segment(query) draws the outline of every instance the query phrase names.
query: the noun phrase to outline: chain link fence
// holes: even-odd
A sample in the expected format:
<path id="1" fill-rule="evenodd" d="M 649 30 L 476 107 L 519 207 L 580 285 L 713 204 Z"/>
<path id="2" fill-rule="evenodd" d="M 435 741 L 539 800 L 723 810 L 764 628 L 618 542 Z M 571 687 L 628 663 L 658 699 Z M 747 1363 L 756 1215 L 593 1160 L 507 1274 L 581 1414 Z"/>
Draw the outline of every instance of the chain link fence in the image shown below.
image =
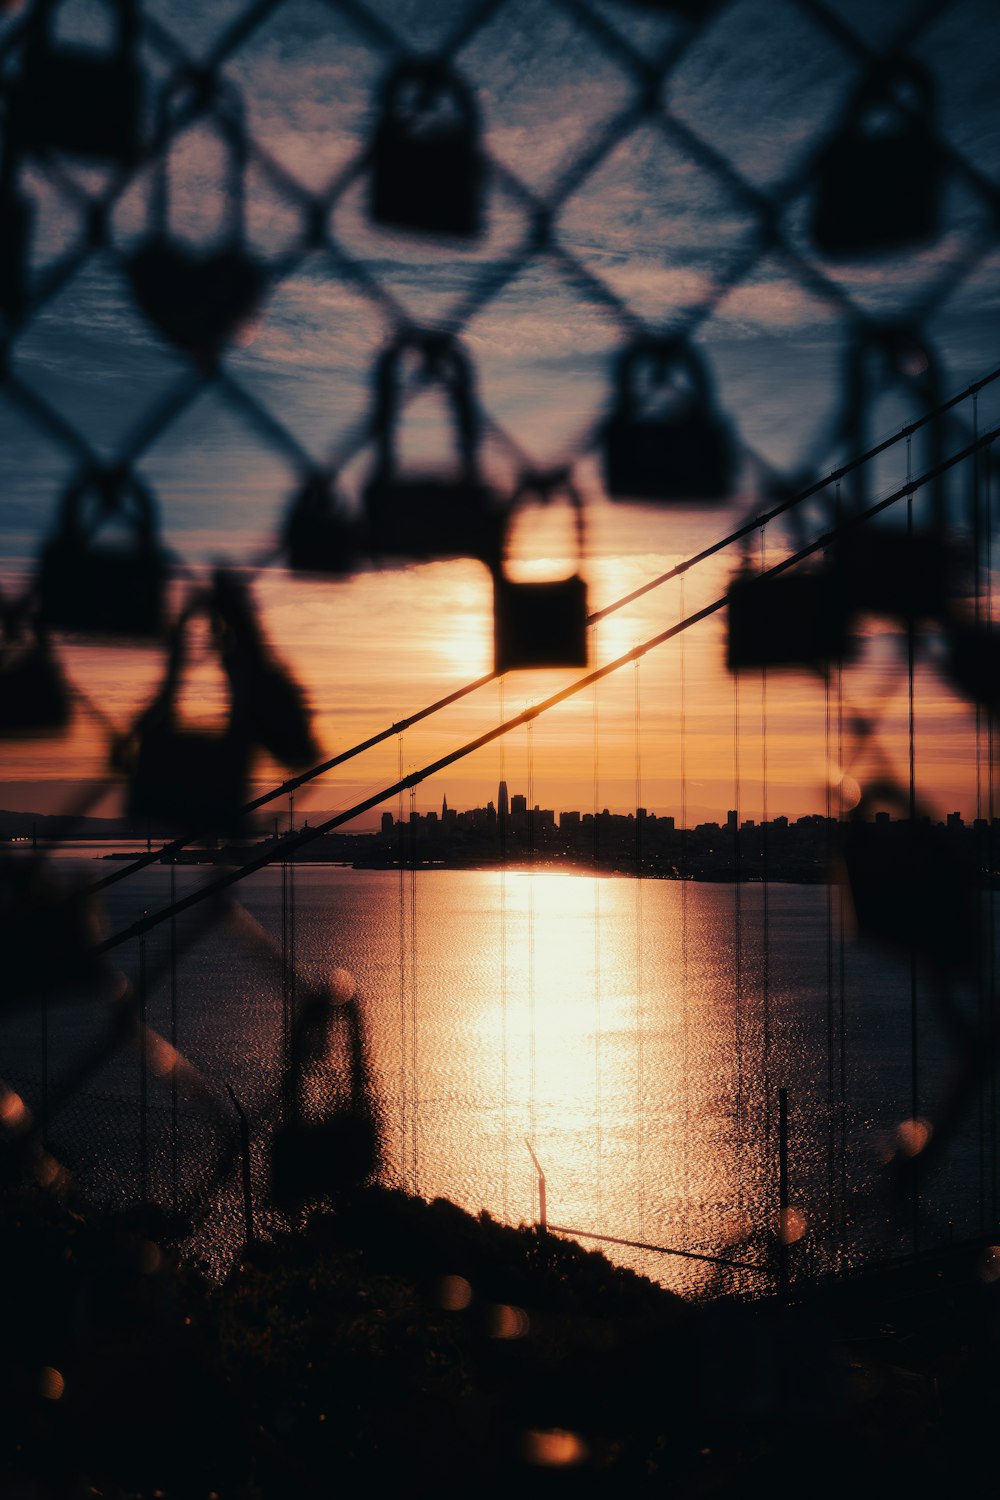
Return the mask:
<path id="1" fill-rule="evenodd" d="M 989 625 L 993 384 L 945 399 L 993 366 L 998 203 L 986 42 L 998 25 L 988 5 L 917 3 L 866 16 L 824 0 L 698 4 L 576 0 L 370 7 L 359 0 L 168 8 L 147 3 L 35 4 L 5 14 L 0 32 L 4 117 L 0 179 L 4 538 L 0 729 L 15 765 L 24 739 L 58 746 L 86 720 L 99 773 L 65 804 L 65 838 L 111 785 L 124 785 L 126 816 L 185 841 L 244 833 L 255 780 L 264 754 L 304 785 L 323 752 L 275 622 L 258 613 L 249 584 L 279 568 L 337 579 L 399 559 L 475 558 L 494 574 L 498 669 L 588 663 L 584 588 L 518 585 L 503 574 L 506 537 L 522 499 L 568 497 L 578 522 L 607 500 L 682 508 L 699 546 L 725 506 L 734 547 L 783 522 L 803 560 L 887 500 L 881 454 L 842 470 L 905 414 L 906 480 L 891 492 L 910 511 L 907 550 L 846 557 L 846 606 L 893 617 L 912 658 L 921 619 L 946 622 L 958 690 L 977 703 L 977 748 L 990 735 L 996 700 Z M 4 920 L 16 1006 L 37 1010 L 71 983 L 98 987 L 110 1015 L 44 1083 L 12 1060 L 3 1110 L 12 1143 L 41 1181 L 88 1180 L 76 1119 L 130 1093 L 101 1083 L 130 1039 L 171 1096 L 143 1103 L 119 1189 L 202 1212 L 221 1182 L 239 1184 L 240 1148 L 232 1107 L 176 1048 L 176 1010 L 154 1029 L 143 1007 L 171 965 L 166 940 L 124 980 L 102 955 L 126 938 L 140 943 L 164 912 L 96 945 L 87 903 L 50 888 L 44 867 L 22 855 L 4 861 Z M 251 861 L 194 889 L 170 918 L 182 949 L 226 921 L 280 984 L 268 1087 L 247 1085 L 255 1130 L 283 1123 L 278 1196 L 294 1209 L 330 1172 L 330 1122 L 309 1118 L 301 1085 L 325 1049 L 343 1060 L 326 1083 L 346 1175 L 376 1172 L 378 1124 L 351 985 L 338 995 L 296 978 L 288 932 L 295 895 L 283 888 L 282 941 L 266 937 L 234 900 Z M 101 702 L 90 681 L 90 653 L 139 648 L 148 667 L 142 710 L 127 723 Z M 733 669 L 789 665 L 775 641 L 788 629 L 751 595 L 729 654 Z M 426 468 L 442 432 L 416 423 L 417 477 L 403 471 L 400 428 L 429 388 L 443 394 L 450 463 Z M 214 729 L 178 728 L 176 706 L 191 660 L 215 659 Z M 956 1118 L 992 1081 L 992 988 L 954 1100 Z M 824 671 L 851 651 L 830 599 L 792 661 Z M 177 1089 L 198 1142 L 196 1173 L 177 1194 Z M 972 543 L 961 585 L 942 575 L 941 546 L 955 534 Z M 950 992 L 952 935 L 944 943 L 941 1013 L 961 1031 L 963 999 Z M 281 863 L 323 828 L 275 840 L 254 866 Z M 916 820 L 915 785 L 887 772 L 881 779 Z M 877 761 L 876 716 L 857 715 L 851 731 Z M 423 779 L 423 771 L 371 794 L 370 807 Z M 483 744 L 536 717 L 544 704 L 481 736 Z M 870 885 L 881 856 L 864 848 L 855 861 Z M 902 574 L 904 597 L 885 603 L 884 579 Z"/>

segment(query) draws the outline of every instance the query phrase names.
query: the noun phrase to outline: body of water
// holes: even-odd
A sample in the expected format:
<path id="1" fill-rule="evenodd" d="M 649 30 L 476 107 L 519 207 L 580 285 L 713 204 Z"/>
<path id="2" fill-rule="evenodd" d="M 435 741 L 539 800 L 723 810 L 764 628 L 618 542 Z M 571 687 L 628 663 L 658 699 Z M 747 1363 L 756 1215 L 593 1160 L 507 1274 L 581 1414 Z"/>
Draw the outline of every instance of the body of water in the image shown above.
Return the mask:
<path id="1" fill-rule="evenodd" d="M 49 1118 L 52 1147 L 91 1197 L 119 1202 L 147 1192 L 165 1203 L 201 1186 L 208 1198 L 219 1155 L 236 1139 L 228 1083 L 253 1116 L 265 1116 L 280 1094 L 284 1000 L 278 952 L 292 942 L 302 985 L 349 969 L 361 998 L 373 1092 L 383 1121 L 385 1180 L 516 1223 L 538 1221 L 539 1185 L 528 1142 L 545 1175 L 549 1223 L 620 1239 L 764 1264 L 778 1219 L 778 1090 L 788 1091 L 790 1228 L 799 1270 L 906 1250 L 916 1231 L 925 1245 L 976 1232 L 993 1211 L 995 1098 L 971 1096 L 955 1141 L 921 1187 L 917 1217 L 909 1195 L 893 1196 L 885 1160 L 907 1139 L 917 1081 L 917 1113 L 933 1120 L 953 1063 L 929 989 L 918 982 L 914 1013 L 909 961 L 884 956 L 856 942 L 842 919 L 838 891 L 820 886 L 728 886 L 516 870 L 387 872 L 306 865 L 289 877 L 271 867 L 236 887 L 242 908 L 195 939 L 191 915 L 178 919 L 172 938 L 169 923 L 116 951 L 115 960 L 133 979 L 145 969 L 147 1022 L 161 1037 L 172 1035 L 207 1087 L 174 1098 L 157 1044 L 119 1049 Z M 25 1015 L 3 1028 L 1 1073 L 39 1111 L 77 1060 L 107 1032 L 105 1006 L 67 1002 Z M 206 867 L 154 867 L 103 893 L 110 931 L 212 878 Z M 762 1277 L 695 1260 L 607 1243 L 606 1253 L 679 1290 L 761 1286 Z M 239 1243 L 239 1209 L 230 1187 L 209 1216 L 204 1242 L 217 1260 Z M 256 1181 L 262 1190 L 267 1128 L 258 1127 Z M 90 879 L 110 868 L 87 859 L 83 867 Z"/>

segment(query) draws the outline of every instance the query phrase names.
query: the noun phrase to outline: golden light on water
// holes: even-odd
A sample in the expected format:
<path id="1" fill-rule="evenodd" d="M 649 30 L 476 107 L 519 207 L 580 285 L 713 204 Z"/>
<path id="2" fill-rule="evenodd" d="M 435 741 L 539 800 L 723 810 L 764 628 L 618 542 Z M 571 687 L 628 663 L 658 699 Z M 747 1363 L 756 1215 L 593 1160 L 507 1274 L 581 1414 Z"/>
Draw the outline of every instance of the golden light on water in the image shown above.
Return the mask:
<path id="1" fill-rule="evenodd" d="M 647 889 L 632 881 L 555 871 L 479 871 L 474 887 L 446 874 L 415 881 L 435 919 L 422 924 L 413 964 L 418 1090 L 407 1090 L 400 1133 L 404 1171 L 417 1135 L 423 1194 L 440 1193 L 514 1222 L 539 1222 L 544 1191 L 549 1224 L 693 1251 L 716 1252 L 774 1221 L 778 1177 L 768 1173 L 761 1134 L 740 1134 L 733 1119 L 733 975 L 706 966 L 699 956 L 718 943 L 732 916 L 729 901 L 721 902 L 715 928 L 684 931 L 684 892 L 680 882 L 657 882 Z M 626 1260 L 648 1274 L 694 1288 L 709 1281 L 711 1266 L 639 1253 Z M 512 1314 L 494 1312 L 495 1337 L 520 1336 Z M 805 1235 L 805 1216 L 788 1219 L 789 1242 Z M 403 1063 L 407 1074 L 413 1060 L 408 1039 Z M 684 941 L 692 948 L 685 976 Z"/>

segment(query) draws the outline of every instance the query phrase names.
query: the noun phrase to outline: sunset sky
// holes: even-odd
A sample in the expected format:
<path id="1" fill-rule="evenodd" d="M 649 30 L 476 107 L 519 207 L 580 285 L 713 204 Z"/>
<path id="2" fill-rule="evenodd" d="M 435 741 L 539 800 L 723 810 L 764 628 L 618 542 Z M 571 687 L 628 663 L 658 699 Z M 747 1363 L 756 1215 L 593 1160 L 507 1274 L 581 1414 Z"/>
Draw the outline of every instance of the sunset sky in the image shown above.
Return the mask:
<path id="1" fill-rule="evenodd" d="M 418 325 L 456 329 L 474 365 L 483 409 L 530 461 L 544 467 L 573 461 L 588 510 L 588 603 L 596 611 L 725 533 L 760 505 L 760 464 L 747 458 L 732 506 L 658 508 L 609 502 L 594 455 L 594 434 L 609 404 L 614 357 L 632 332 L 692 334 L 724 410 L 750 452 L 784 473 L 822 474 L 847 454 L 838 442 L 843 364 L 852 334 L 841 297 L 878 321 L 916 321 L 940 360 L 942 395 L 951 395 L 999 364 L 1000 258 L 986 197 L 959 171 L 948 171 L 941 237 L 924 249 L 851 264 L 824 263 L 809 244 L 810 166 L 860 76 L 857 43 L 879 50 L 913 25 L 912 54 L 934 70 L 938 131 L 982 177 L 1000 187 L 1000 9 L 988 0 L 927 7 L 910 0 L 731 0 L 700 33 L 626 0 L 505 0 L 457 49 L 456 66 L 476 92 L 491 158 L 486 233 L 469 248 L 378 229 L 367 221 L 364 175 L 352 180 L 329 213 L 328 234 Z M 342 463 L 345 502 L 356 507 L 373 458 L 365 439 L 372 364 L 393 333 L 393 318 L 326 251 L 293 255 L 246 337 L 222 361 L 233 387 L 208 386 L 145 448 L 136 466 L 159 500 L 166 543 L 192 567 L 254 559 L 269 547 L 296 484 L 296 464 L 232 396 L 240 388 L 276 419 L 314 463 Z M 646 807 L 695 821 L 738 805 L 751 818 L 763 810 L 760 674 L 739 683 L 739 729 L 719 616 L 610 680 L 419 788 L 416 807 L 471 806 L 493 795 L 500 776 L 545 808 Z M 325 754 L 339 752 L 492 668 L 491 582 L 482 564 L 458 560 L 359 572 L 342 582 L 292 578 L 279 567 L 263 568 L 254 586 L 271 642 L 307 688 Z M 273 271 L 295 250 L 303 219 L 293 188 L 320 195 L 365 149 L 393 36 L 402 50 L 435 51 L 483 5 L 442 0 L 378 0 L 366 24 L 362 7 L 294 2 L 277 7 L 225 64 L 259 148 L 246 175 L 248 242 Z M 113 248 L 91 256 L 15 339 L 12 373 L 109 463 L 128 447 L 160 403 L 189 380 L 190 362 L 167 346 L 134 305 L 121 268 L 148 225 L 150 173 L 140 171 L 111 217 Z M 0 527 L 4 593 L 16 592 L 79 464 L 72 446 L 29 415 L 27 402 L 0 385 Z M 337 810 L 444 753 L 569 681 L 576 673 L 515 673 L 323 779 L 298 800 L 299 809 Z M 823 685 L 796 673 L 767 683 L 767 777 L 770 814 L 821 811 L 837 748 L 825 743 Z M 928 638 L 917 682 L 917 779 L 936 811 L 976 812 L 974 715 L 944 689 Z M 84 706 L 64 738 L 0 744 L 1 806 L 59 810 L 75 785 L 103 779 L 105 738 Z M 734 548 L 676 582 L 612 616 L 591 634 L 592 663 L 613 658 L 721 594 L 740 556 Z M 69 675 L 118 729 L 131 723 L 160 674 L 156 648 L 63 642 Z M 202 245 L 218 232 L 226 177 L 217 133 L 200 127 L 182 133 L 171 156 L 173 229 Z M 60 182 L 29 163 L 21 184 L 35 202 L 34 269 L 41 275 L 81 242 L 80 190 L 97 195 L 108 178 L 65 158 Z M 143 60 L 159 88 L 169 56 L 205 58 L 242 8 L 229 0 L 149 0 Z M 898 638 L 872 625 L 860 664 L 844 675 L 845 703 L 884 713 L 882 741 L 901 770 L 907 695 Z M 517 183 L 544 201 L 608 131 L 617 136 L 555 214 L 556 254 L 525 254 L 530 219 Z M 449 441 L 439 401 L 421 397 L 406 410 L 401 453 L 408 464 L 441 463 Z M 667 120 L 628 115 L 638 95 L 625 48 L 653 60 L 675 44 L 679 54 L 662 94 Z M 912 403 L 873 400 L 864 441 L 875 441 L 918 413 Z M 781 198 L 783 248 L 763 248 L 753 193 Z M 496 431 L 481 454 L 488 478 L 508 492 L 516 471 Z M 219 700 L 209 661 L 192 678 L 186 708 L 196 717 Z M 517 541 L 540 577 L 559 545 L 546 527 Z M 65 26 L 95 37 L 102 6 L 67 0 Z M 873 477 L 871 499 L 906 478 L 901 448 Z M 979 398 L 979 431 L 1000 420 L 1000 381 Z M 499 288 L 466 321 L 457 311 L 494 277 Z M 967 404 L 948 433 L 953 448 L 967 440 L 973 414 Z M 787 532 L 768 529 L 767 560 L 788 550 Z M 261 788 L 280 773 L 263 759 L 256 770 Z M 294 187 L 282 193 L 265 155 Z M 616 316 L 601 286 L 628 308 Z M 862 782 L 869 765 L 843 760 Z M 967 477 L 950 490 L 957 509 Z"/>

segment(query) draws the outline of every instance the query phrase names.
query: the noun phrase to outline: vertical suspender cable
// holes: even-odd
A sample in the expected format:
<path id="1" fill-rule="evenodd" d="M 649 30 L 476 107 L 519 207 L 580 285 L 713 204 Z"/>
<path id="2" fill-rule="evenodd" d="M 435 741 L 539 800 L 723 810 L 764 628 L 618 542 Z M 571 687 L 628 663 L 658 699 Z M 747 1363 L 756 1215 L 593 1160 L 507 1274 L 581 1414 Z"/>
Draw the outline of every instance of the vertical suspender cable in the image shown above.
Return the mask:
<path id="1" fill-rule="evenodd" d="M 48 999 L 44 990 L 40 998 L 40 1039 L 41 1061 L 41 1093 L 40 1130 L 42 1145 L 48 1144 L 49 1059 L 49 1030 Z"/>
<path id="2" fill-rule="evenodd" d="M 846 1272 L 847 1212 L 847 1044 L 846 981 L 846 923 L 843 888 L 837 888 L 837 955 L 838 1051 L 840 1055 L 840 1266 Z M 846 790 L 844 786 L 844 660 L 837 658 L 837 836 L 840 841 L 846 808 Z M 840 529 L 841 510 L 840 479 L 834 493 L 834 524 Z"/>
<path id="3" fill-rule="evenodd" d="M 288 992 L 288 1014 L 289 1068 L 291 1064 L 295 1023 L 296 991 L 296 903 L 295 870 L 296 850 L 292 848 L 287 865 L 288 891 L 288 951 L 286 968 Z M 288 805 L 288 834 L 294 833 L 294 792 L 290 791 Z M 298 1087 L 298 1079 L 292 1079 L 292 1087 Z"/>
<path id="4" fill-rule="evenodd" d="M 498 805 L 497 818 L 501 857 L 500 886 L 500 951 L 501 1051 L 501 1130 L 503 1219 L 507 1221 L 509 1214 L 508 1106 L 508 1009 L 507 934 L 507 835 L 508 807 Z M 498 741 L 499 753 L 499 779 L 505 790 L 505 737 L 501 736 Z M 499 722 L 503 724 L 505 717 L 505 678 L 501 675 L 498 680 L 499 708 Z"/>
<path id="5" fill-rule="evenodd" d="M 417 959 L 416 884 L 417 854 L 416 787 L 409 787 L 409 812 L 410 854 L 408 875 L 409 889 L 410 968 L 410 1028 L 411 1050 L 410 1065 L 411 1087 L 411 1103 L 410 1116 L 412 1147 L 411 1153 L 413 1193 L 419 1196 L 419 1089 Z"/>
<path id="6" fill-rule="evenodd" d="M 908 810 L 910 839 L 915 842 L 916 832 L 915 725 L 914 678 L 915 650 L 915 623 L 911 610 L 907 624 L 908 766 Z M 910 1005 L 911 1085 L 910 1116 L 915 1123 L 919 1117 L 919 1050 L 917 960 L 915 948 L 911 943 L 910 960 Z M 920 1207 L 919 1184 L 919 1168 L 916 1159 L 912 1179 L 912 1247 L 915 1254 L 919 1248 L 919 1215 Z M 907 533 L 909 539 L 913 538 L 913 496 L 910 492 L 906 497 Z M 907 435 L 906 444 L 907 483 L 911 478 L 911 438 Z"/>
<path id="7" fill-rule="evenodd" d="M 836 1164 L 835 1044 L 834 891 L 830 872 L 833 856 L 833 793 L 831 769 L 832 763 L 832 686 L 829 672 L 824 672 L 824 759 L 826 768 L 825 787 L 825 844 L 827 868 L 825 886 L 826 1029 L 827 1077 L 827 1212 L 826 1243 L 832 1250 L 836 1215 L 836 1197 L 835 1186 Z"/>
<path id="8" fill-rule="evenodd" d="M 636 1163 L 638 1218 L 638 1240 L 645 1240 L 644 1143 L 644 1101 L 643 972 L 643 837 L 645 830 L 641 814 L 642 802 L 640 660 L 634 663 L 634 765 L 635 787 L 635 913 L 635 1000 L 636 1064 Z"/>
<path id="9" fill-rule="evenodd" d="M 177 1000 L 177 937 L 176 916 L 172 915 L 170 920 L 169 937 L 169 979 L 170 1013 L 169 1017 L 170 1043 L 176 1058 L 179 1047 Z M 170 1078 L 171 1160 L 171 1199 L 173 1212 L 177 1212 L 179 1189 L 178 1092 L 176 1067 L 171 1067 Z M 170 900 L 172 907 L 176 900 L 176 859 L 170 859 Z"/>
<path id="10" fill-rule="evenodd" d="M 770 995 L 769 871 L 769 843 L 768 692 L 767 665 L 761 668 L 761 871 L 762 893 L 762 1052 L 763 1110 L 765 1141 L 764 1156 L 765 1172 L 770 1172 L 768 1152 L 771 1100 L 770 1072 L 771 1034 Z M 760 530 L 760 566 L 762 574 L 766 567 L 766 529 L 763 525 Z"/>
<path id="11" fill-rule="evenodd" d="M 974 622 L 978 640 L 982 638 L 983 619 L 982 600 L 982 525 L 980 483 L 980 456 L 977 449 L 972 458 L 972 516 L 974 600 Z M 977 896 L 981 885 L 987 846 L 983 834 L 982 738 L 982 704 L 977 700 L 975 707 L 975 855 L 978 875 Z M 978 1226 L 981 1233 L 985 1228 L 986 1202 L 986 1091 L 980 1088 L 977 1103 L 978 1169 Z M 980 1046 L 989 1046 L 986 1032 L 985 955 L 981 947 L 977 959 L 977 1028 Z M 973 439 L 978 438 L 978 393 L 974 393 L 972 403 Z"/>
<path id="12" fill-rule="evenodd" d="M 145 1207 L 149 1202 L 148 1104 L 147 1027 L 147 996 L 146 941 L 144 934 L 139 936 L 138 955 L 138 1015 L 139 1029 L 138 1042 L 139 1064 L 139 1144 L 141 1201 Z"/>
<path id="13" fill-rule="evenodd" d="M 407 1181 L 407 1135 L 408 1131 L 407 1102 L 407 1028 L 406 1005 L 406 931 L 405 908 L 405 839 L 403 791 L 401 786 L 398 796 L 397 805 L 398 896 L 398 953 L 399 987 L 400 1064 L 399 1075 L 399 1158 L 398 1169 L 401 1184 Z M 403 777 L 403 741 L 400 733 L 397 742 L 397 779 L 401 784 Z"/>
<path id="14" fill-rule="evenodd" d="M 594 1048 L 596 1181 L 595 1188 L 597 1220 L 601 1223 L 602 1209 L 602 1093 L 601 1054 L 602 1035 L 601 1022 L 601 937 L 600 928 L 601 906 L 600 877 L 600 810 L 599 805 L 600 783 L 599 736 L 599 684 L 595 682 L 593 692 L 592 744 L 593 776 L 593 839 L 594 873 L 593 877 L 594 943 L 593 953 L 594 971 Z M 597 626 L 593 628 L 595 657 L 597 654 Z"/>
<path id="15" fill-rule="evenodd" d="M 732 831 L 733 906 L 734 926 L 734 1027 L 736 1063 L 735 1136 L 738 1214 L 742 1217 L 744 1206 L 744 1172 L 743 1127 L 744 1107 L 743 1046 L 744 1040 L 743 989 L 742 894 L 742 874 L 740 822 L 741 781 L 740 702 L 740 674 L 738 670 L 733 672 L 733 753 L 735 825 Z"/>
<path id="16" fill-rule="evenodd" d="M 689 999 L 689 899 L 687 770 L 686 653 L 686 631 L 679 635 L 680 777 L 681 960 L 682 1052 L 683 1095 L 683 1159 L 685 1242 L 689 1247 L 691 1240 L 691 1133 L 693 1126 L 691 1107 L 690 1074 L 691 1061 Z M 682 574 L 679 591 L 679 619 L 685 619 L 685 580 Z"/>
<path id="17" fill-rule="evenodd" d="M 535 847 L 534 808 L 534 772 L 533 721 L 529 719 L 526 725 L 527 741 L 528 819 L 529 863 L 532 873 L 528 881 L 527 926 L 527 979 L 529 1038 L 529 1124 L 530 1140 L 535 1143 L 537 1129 L 536 1098 L 535 927 L 535 890 L 534 869 Z M 532 1173 L 532 1203 L 534 1209 L 537 1193 L 537 1176 Z M 541 1213 L 541 1203 L 537 1207 Z"/>
<path id="18" fill-rule="evenodd" d="M 989 927 L 987 962 L 989 1005 L 987 1021 L 989 1039 L 990 1083 L 989 1125 L 991 1166 L 989 1186 L 991 1230 L 996 1231 L 998 1219 L 998 1145 L 997 1026 L 997 980 L 996 895 L 997 841 L 995 787 L 995 753 L 996 745 L 994 715 L 991 711 L 987 717 L 987 796 L 989 883 L 988 917 Z M 990 636 L 993 628 L 992 499 L 993 450 L 991 443 L 987 448 L 983 467 L 985 516 L 986 631 Z"/>
<path id="19" fill-rule="evenodd" d="M 846 1000 L 845 980 L 846 974 L 846 927 L 845 904 L 842 889 L 837 890 L 838 941 L 838 991 L 839 1013 L 838 1040 L 839 1058 L 840 1158 L 840 1250 L 841 1264 L 846 1271 L 847 1191 L 847 1133 Z M 844 821 L 845 811 L 843 713 L 843 661 L 838 658 L 836 669 L 838 799 L 838 839 L 842 831 L 839 826 Z M 841 493 L 839 480 L 835 492 L 835 524 L 839 528 L 841 517 Z"/>
<path id="20" fill-rule="evenodd" d="M 281 1035 L 280 1072 L 284 1119 L 287 1124 L 291 1117 L 291 1057 L 289 987 L 288 877 L 287 858 L 283 858 L 280 865 L 281 917 Z"/>

